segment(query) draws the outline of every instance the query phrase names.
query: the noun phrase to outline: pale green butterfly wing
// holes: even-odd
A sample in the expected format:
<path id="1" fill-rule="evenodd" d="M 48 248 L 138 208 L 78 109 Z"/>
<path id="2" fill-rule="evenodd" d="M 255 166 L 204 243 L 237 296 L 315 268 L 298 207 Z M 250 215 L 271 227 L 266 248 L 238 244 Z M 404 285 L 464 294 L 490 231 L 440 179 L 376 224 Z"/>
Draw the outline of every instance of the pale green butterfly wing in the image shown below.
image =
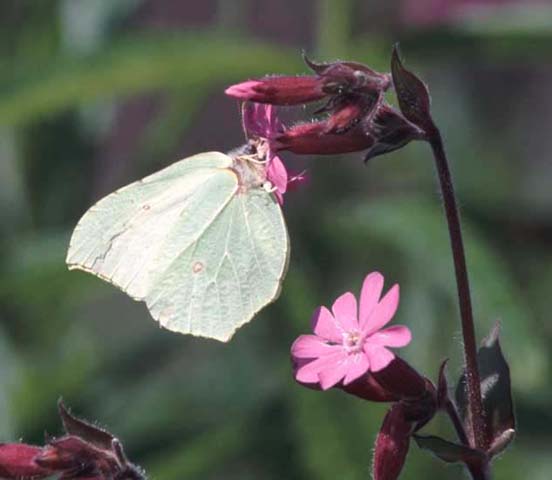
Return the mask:
<path id="1" fill-rule="evenodd" d="M 255 313 L 278 296 L 287 265 L 289 245 L 282 212 L 272 196 L 261 187 L 245 189 L 240 187 L 236 173 L 231 168 L 233 159 L 220 153 L 212 152 L 197 155 L 178 162 L 157 173 L 123 188 L 101 200 L 84 215 L 73 233 L 67 257 L 68 268 L 79 268 L 94 274 L 114 284 L 136 299 L 145 301 L 153 316 L 163 326 L 175 331 L 227 341 L 238 327 L 249 321 Z"/>
<path id="2" fill-rule="evenodd" d="M 125 187 L 106 197 L 89 209 L 79 222 L 72 235 L 67 258 L 69 268 L 79 268 L 99 276 L 117 286 L 137 300 L 143 300 L 162 271 L 166 269 L 171 260 L 179 252 L 167 251 L 164 245 L 180 219 L 190 229 L 184 241 L 191 243 L 194 238 L 193 233 L 204 229 L 218 212 L 230 199 L 237 190 L 237 181 L 234 175 L 226 169 L 231 163 L 231 159 L 223 154 L 214 152 L 194 156 L 176 163 L 152 175 Z"/>

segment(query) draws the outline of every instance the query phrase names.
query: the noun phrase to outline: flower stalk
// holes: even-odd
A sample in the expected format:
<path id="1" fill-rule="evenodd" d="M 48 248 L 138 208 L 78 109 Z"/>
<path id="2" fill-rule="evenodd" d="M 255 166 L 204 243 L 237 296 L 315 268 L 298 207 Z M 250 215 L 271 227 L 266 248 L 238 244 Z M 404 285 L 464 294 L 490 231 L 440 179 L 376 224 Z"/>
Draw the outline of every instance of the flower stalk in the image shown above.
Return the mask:
<path id="1" fill-rule="evenodd" d="M 459 215 L 453 183 L 441 136 L 439 131 L 435 126 L 430 135 L 429 140 L 432 150 L 440 184 L 449 233 L 455 272 L 461 319 L 464 353 L 467 377 L 466 381 L 469 401 L 471 430 L 468 434 L 469 446 L 484 449 L 487 445 L 484 424 L 483 407 L 481 394 L 479 369 L 477 361 L 477 349 L 468 274 Z"/>
<path id="2" fill-rule="evenodd" d="M 466 381 L 468 401 L 467 432 L 470 447 L 485 450 L 488 446 L 485 430 L 485 422 L 480 383 L 480 376 L 477 358 L 477 347 L 467 267 L 458 208 L 452 179 L 441 135 L 430 114 L 430 100 L 428 88 L 417 76 L 403 67 L 396 47 L 393 52 L 391 66 L 393 81 L 402 113 L 406 118 L 424 131 L 426 139 L 431 146 L 441 189 L 451 246 L 458 294 L 466 369 Z"/>

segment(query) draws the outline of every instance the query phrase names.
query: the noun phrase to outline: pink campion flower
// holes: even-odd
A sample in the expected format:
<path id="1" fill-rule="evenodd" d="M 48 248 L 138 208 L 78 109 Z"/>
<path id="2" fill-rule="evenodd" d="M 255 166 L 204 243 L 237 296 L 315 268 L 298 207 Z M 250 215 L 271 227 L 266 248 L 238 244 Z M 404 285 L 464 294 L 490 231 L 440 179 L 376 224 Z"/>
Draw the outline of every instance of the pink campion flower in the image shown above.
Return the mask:
<path id="1" fill-rule="evenodd" d="M 289 181 L 287 169 L 281 159 L 276 154 L 273 142 L 274 137 L 279 133 L 283 131 L 283 126 L 277 117 L 273 106 L 258 103 L 246 102 L 242 108 L 242 120 L 245 133 L 248 138 L 255 143 L 256 150 L 265 158 L 266 164 L 265 173 L 266 179 L 271 185 L 280 204 L 283 204 L 283 196 L 287 190 Z"/>
<path id="2" fill-rule="evenodd" d="M 225 91 L 226 95 L 242 100 L 247 100 L 255 102 L 266 103 L 274 105 L 295 105 L 319 100 L 323 98 L 327 95 L 323 90 L 323 84 L 319 78 L 315 76 L 269 76 L 260 79 L 252 80 L 248 80 L 228 87 Z"/>
<path id="3" fill-rule="evenodd" d="M 315 75 L 284 76 L 274 75 L 242 82 L 229 87 L 224 91 L 227 95 L 240 100 L 277 105 L 300 105 L 320 100 L 326 97 L 338 97 L 352 93 L 372 94 L 376 92 L 383 92 L 387 90 L 391 83 L 390 75 L 386 73 L 379 73 L 360 63 L 339 61 L 327 63 L 315 63 L 304 56 L 305 62 Z"/>
<path id="4" fill-rule="evenodd" d="M 299 383 L 314 384 L 319 383 L 323 390 L 329 389 L 341 382 L 346 386 L 368 372 L 380 372 L 392 362 L 395 356 L 387 347 L 403 347 L 411 341 L 411 331 L 405 326 L 394 326 L 382 329 L 395 315 L 399 299 L 399 285 L 395 285 L 380 299 L 385 278 L 378 272 L 373 272 L 365 278 L 361 291 L 359 309 L 355 296 L 350 292 L 344 293 L 334 302 L 331 312 L 324 306 L 318 308 L 313 317 L 313 325 L 314 335 L 302 335 L 292 344 L 291 352 L 294 363 L 301 366 L 295 370 L 295 378 Z"/>

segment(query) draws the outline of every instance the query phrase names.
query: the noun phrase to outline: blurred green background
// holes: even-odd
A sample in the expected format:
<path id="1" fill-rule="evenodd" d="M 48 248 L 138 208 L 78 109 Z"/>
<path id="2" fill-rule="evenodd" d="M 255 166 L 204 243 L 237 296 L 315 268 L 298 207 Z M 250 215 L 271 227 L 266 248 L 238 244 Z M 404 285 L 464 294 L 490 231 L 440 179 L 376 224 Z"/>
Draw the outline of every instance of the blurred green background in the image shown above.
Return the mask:
<path id="1" fill-rule="evenodd" d="M 42 442 L 43 432 L 60 433 L 55 404 L 61 394 L 76 413 L 107 426 L 123 440 L 131 459 L 145 467 L 152 479 L 369 479 L 372 445 L 387 406 L 366 403 L 335 390 L 324 394 L 298 387 L 290 375 L 289 348 L 296 335 L 307 331 L 312 310 L 348 289 L 358 293 L 364 274 L 376 269 L 401 286 L 401 304 L 395 321 L 411 326 L 415 339 L 403 355 L 425 374 L 434 379 L 441 359 L 451 357 L 450 375 L 457 378 L 461 367 L 461 340 L 448 240 L 428 147 L 418 143 L 363 166 L 361 154 L 322 158 L 284 157 L 292 171 L 308 170 L 310 183 L 287 195 L 285 209 L 292 245 L 290 269 L 280 298 L 226 344 L 185 337 L 159 329 L 142 305 L 90 275 L 65 270 L 64 258 L 71 230 L 87 208 L 104 194 L 188 155 L 209 150 L 228 151 L 243 142 L 237 104 L 221 92 L 233 82 L 268 73 L 302 73 L 301 48 L 318 60 L 353 59 L 387 71 L 391 45 L 400 40 L 405 62 L 431 85 L 434 115 L 447 143 L 462 207 L 479 338 L 500 317 L 504 349 L 511 366 L 520 432 L 513 447 L 495 465 L 496 479 L 548 480 L 552 469 L 550 285 L 552 281 L 552 171 L 550 133 L 552 114 L 552 7 L 551 2 L 471 0 L 235 0 L 1 0 L 0 15 L 0 441 Z M 463 478 L 459 467 L 445 467 L 413 445 L 402 479 Z M 448 423 L 438 418 L 425 432 L 449 434 Z"/>

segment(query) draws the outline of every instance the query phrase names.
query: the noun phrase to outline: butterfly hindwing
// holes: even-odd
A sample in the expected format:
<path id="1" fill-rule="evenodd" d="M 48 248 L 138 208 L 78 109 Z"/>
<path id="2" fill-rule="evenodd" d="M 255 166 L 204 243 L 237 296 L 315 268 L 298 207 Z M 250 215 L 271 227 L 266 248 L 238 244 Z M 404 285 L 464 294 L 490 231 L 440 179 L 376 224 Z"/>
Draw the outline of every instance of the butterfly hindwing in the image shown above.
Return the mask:
<path id="1" fill-rule="evenodd" d="M 278 296 L 288 260 L 288 240 L 284 220 L 279 206 L 272 196 L 261 188 L 244 193 L 235 195 L 221 214 L 209 227 L 199 241 L 182 254 L 182 258 L 172 264 L 146 301 L 154 317 L 164 326 L 172 330 L 223 340 L 228 340 L 237 328 L 249 321 L 261 308 Z"/>

